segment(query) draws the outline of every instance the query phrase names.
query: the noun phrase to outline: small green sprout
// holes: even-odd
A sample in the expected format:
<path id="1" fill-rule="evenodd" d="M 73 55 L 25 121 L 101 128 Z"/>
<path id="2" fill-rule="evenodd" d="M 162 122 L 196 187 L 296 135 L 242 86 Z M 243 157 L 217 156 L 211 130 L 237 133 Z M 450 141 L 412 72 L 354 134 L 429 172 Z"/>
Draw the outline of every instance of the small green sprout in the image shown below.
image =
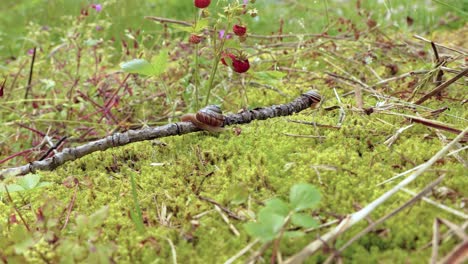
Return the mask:
<path id="1" fill-rule="evenodd" d="M 16 183 L 10 184 L 8 184 L 0 183 L 0 196 L 8 190 L 8 192 L 17 192 L 26 191 L 51 185 L 51 183 L 49 182 L 41 182 L 40 180 L 41 176 L 37 174 L 29 174 L 25 176 L 18 179 Z"/>
<path id="2" fill-rule="evenodd" d="M 286 202 L 278 198 L 274 198 L 267 201 L 264 207 L 258 212 L 257 222 L 251 222 L 244 225 L 245 229 L 249 235 L 259 239 L 264 243 L 266 243 L 276 239 L 280 239 L 282 236 L 290 238 L 304 235 L 304 232 L 296 231 L 286 231 L 286 228 L 291 224 L 296 227 L 305 228 L 318 227 L 318 221 L 308 214 L 302 211 L 313 208 L 320 202 L 320 193 L 315 186 L 308 184 L 295 184 L 290 191 L 289 203 Z"/>

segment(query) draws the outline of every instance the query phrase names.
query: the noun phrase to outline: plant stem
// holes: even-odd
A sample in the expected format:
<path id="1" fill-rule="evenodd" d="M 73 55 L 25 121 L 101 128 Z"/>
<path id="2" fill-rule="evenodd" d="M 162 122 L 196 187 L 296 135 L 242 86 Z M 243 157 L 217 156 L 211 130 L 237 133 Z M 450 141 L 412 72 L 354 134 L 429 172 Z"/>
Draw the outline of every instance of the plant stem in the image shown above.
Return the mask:
<path id="1" fill-rule="evenodd" d="M 198 44 L 196 44 L 195 49 L 195 67 L 194 71 L 195 83 L 194 87 L 195 97 L 195 109 L 199 109 L 199 87 L 200 83 L 199 72 L 199 48 Z"/>
<path id="2" fill-rule="evenodd" d="M 199 73 L 200 75 L 199 68 L 199 45 L 197 44 L 195 44 L 195 62 L 194 77 L 195 85 L 194 83 L 195 102 L 195 109 L 199 109 L 199 96 L 198 89 L 200 84 Z M 201 10 L 199 13 L 198 10 L 195 14 L 195 19 L 194 28 L 196 27 L 200 14 Z"/>
<path id="3" fill-rule="evenodd" d="M 221 40 L 218 49 L 216 46 L 216 35 L 217 33 L 216 28 L 213 32 L 213 50 L 215 51 L 215 55 L 214 60 L 212 65 L 212 69 L 210 74 L 210 78 L 208 82 L 208 88 L 206 96 L 204 106 L 208 105 L 215 75 L 216 75 L 217 68 L 222 55 L 224 44 L 227 38 L 227 30 L 226 30 L 224 35 Z M 231 26 L 231 21 L 230 17 L 228 19 L 227 28 L 228 30 Z"/>

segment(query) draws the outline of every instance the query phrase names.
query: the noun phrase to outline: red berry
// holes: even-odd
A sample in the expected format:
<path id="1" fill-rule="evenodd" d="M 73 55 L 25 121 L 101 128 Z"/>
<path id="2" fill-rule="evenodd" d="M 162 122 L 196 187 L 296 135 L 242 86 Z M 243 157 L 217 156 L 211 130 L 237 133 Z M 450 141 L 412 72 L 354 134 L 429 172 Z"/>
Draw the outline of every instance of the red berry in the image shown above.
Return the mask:
<path id="1" fill-rule="evenodd" d="M 203 38 L 200 36 L 193 34 L 192 34 L 189 39 L 189 43 L 194 44 L 199 44 L 202 40 Z"/>
<path id="2" fill-rule="evenodd" d="M 246 27 L 241 25 L 235 24 L 233 27 L 233 32 L 238 36 L 244 36 L 246 33 L 247 29 Z"/>
<path id="3" fill-rule="evenodd" d="M 235 59 L 237 60 L 233 60 L 233 70 L 238 73 L 243 73 L 249 70 L 250 67 L 248 59 L 241 60 Z"/>
<path id="4" fill-rule="evenodd" d="M 221 61 L 224 65 L 228 65 L 226 61 L 224 59 L 228 57 L 231 58 L 232 62 L 231 66 L 233 70 L 234 71 L 238 73 L 243 73 L 249 70 L 250 66 L 248 59 L 246 58 L 237 57 L 237 56 L 231 53 L 224 53 L 222 56 Z"/>
<path id="5" fill-rule="evenodd" d="M 211 0 L 194 0 L 194 5 L 198 8 L 205 8 L 209 6 L 211 2 Z"/>
<path id="6" fill-rule="evenodd" d="M 227 57 L 231 58 L 231 61 L 233 61 L 237 58 L 236 57 L 234 54 L 230 53 L 223 53 L 221 58 L 221 62 L 225 65 L 228 66 L 228 64 L 225 60 L 226 56 Z"/>

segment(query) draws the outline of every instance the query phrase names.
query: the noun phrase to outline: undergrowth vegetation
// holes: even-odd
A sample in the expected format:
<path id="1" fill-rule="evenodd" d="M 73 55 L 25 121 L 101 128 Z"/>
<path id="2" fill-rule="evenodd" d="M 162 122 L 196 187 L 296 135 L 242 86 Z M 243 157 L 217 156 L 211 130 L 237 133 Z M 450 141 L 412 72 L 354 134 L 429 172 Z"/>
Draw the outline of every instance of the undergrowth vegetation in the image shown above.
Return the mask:
<path id="1" fill-rule="evenodd" d="M 371 203 L 398 183 L 405 175 L 386 181 L 396 175 L 416 170 L 467 127 L 466 76 L 458 79 L 428 99 L 422 100 L 431 90 L 464 71 L 467 66 L 467 3 L 462 1 L 214 1 L 204 10 L 194 7 L 192 1 L 107 1 L 97 3 L 62 1 L 18 1 L 7 3 L 9 11 L 0 11 L 0 154 L 0 166 L 6 168 L 52 157 L 56 152 L 118 132 L 176 122 L 182 114 L 196 111 L 207 104 L 219 104 L 225 113 L 289 102 L 302 93 L 314 89 L 324 97 L 320 105 L 289 117 L 274 118 L 231 127 L 218 134 L 200 132 L 136 143 L 89 155 L 63 165 L 51 172 L 40 171 L 20 177 L 8 177 L 0 183 L 0 260 L 6 263 L 32 262 L 37 263 L 169 263 L 210 263 L 248 261 L 282 262 L 351 214 Z M 466 148 L 442 157 L 418 179 L 377 208 L 368 216 L 308 259 L 308 263 L 323 263 L 331 256 L 354 263 L 425 263 L 430 258 L 434 219 L 444 219 L 460 225 L 467 219 L 468 183 L 466 179 L 467 154 Z M 445 179 L 426 196 L 438 205 L 420 202 L 394 216 L 342 250 L 337 251 L 364 228 L 403 203 L 442 174 Z M 440 243 L 439 256 L 448 255 L 460 241 L 454 238 Z M 239 71 L 237 61 L 248 62 L 250 66 Z M 457 146 L 460 150 L 467 141 L 466 135 Z"/>

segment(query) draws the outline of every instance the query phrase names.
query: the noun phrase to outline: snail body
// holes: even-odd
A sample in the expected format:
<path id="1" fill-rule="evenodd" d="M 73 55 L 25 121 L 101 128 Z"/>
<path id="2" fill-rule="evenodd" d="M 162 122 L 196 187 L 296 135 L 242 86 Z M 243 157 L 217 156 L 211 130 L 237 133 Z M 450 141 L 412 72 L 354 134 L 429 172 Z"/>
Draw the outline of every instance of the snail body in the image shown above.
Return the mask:
<path id="1" fill-rule="evenodd" d="M 220 132 L 224 130 L 223 126 L 224 124 L 225 118 L 219 106 L 215 105 L 208 105 L 200 110 L 195 114 L 186 114 L 181 117 L 181 121 L 186 122 L 191 122 L 197 127 L 206 131 L 213 132 Z"/>

